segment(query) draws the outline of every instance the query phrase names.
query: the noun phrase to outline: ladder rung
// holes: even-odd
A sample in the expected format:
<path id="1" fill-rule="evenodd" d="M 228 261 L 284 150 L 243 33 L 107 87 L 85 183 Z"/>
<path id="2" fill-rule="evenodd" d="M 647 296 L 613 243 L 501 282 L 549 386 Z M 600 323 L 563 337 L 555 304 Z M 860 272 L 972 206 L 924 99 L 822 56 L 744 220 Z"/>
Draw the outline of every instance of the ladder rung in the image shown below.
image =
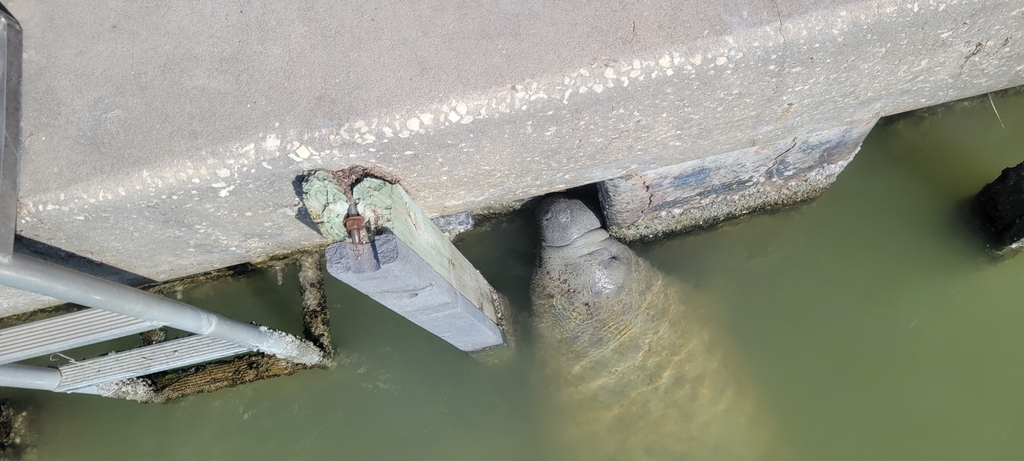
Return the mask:
<path id="1" fill-rule="evenodd" d="M 0 364 L 4 364 L 96 343 L 141 332 L 162 326 L 161 324 L 134 318 L 98 309 L 87 309 L 81 311 L 7 328 L 0 330 Z"/>
<path id="2" fill-rule="evenodd" d="M 59 367 L 61 374 L 61 380 L 55 392 L 70 392 L 81 388 L 187 366 L 248 352 L 248 348 L 212 337 L 196 335 L 82 361 L 65 364 Z"/>

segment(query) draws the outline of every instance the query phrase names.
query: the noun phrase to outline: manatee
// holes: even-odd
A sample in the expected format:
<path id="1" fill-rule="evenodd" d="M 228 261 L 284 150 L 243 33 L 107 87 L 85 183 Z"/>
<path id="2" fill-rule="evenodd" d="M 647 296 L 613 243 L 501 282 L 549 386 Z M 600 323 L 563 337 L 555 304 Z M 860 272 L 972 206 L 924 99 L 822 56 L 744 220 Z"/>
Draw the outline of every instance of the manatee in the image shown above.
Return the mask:
<path id="1" fill-rule="evenodd" d="M 570 445 L 575 458 L 629 460 L 647 459 L 726 460 L 768 459 L 770 438 L 755 393 L 727 339 L 698 308 L 696 297 L 680 283 L 664 276 L 620 242 L 609 237 L 596 212 L 579 200 L 558 195 L 544 199 L 536 211 L 540 232 L 539 259 L 533 283 L 534 314 L 539 356 L 548 379 L 554 379 L 554 393 L 567 421 L 560 421 L 560 438 Z"/>

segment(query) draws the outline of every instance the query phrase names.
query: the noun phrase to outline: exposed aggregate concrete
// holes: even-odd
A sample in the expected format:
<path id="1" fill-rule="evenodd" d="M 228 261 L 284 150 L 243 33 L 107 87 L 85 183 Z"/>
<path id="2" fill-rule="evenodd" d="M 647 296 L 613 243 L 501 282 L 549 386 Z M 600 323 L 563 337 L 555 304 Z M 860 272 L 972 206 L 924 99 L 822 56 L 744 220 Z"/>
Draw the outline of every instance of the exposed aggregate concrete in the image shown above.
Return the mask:
<path id="1" fill-rule="evenodd" d="M 897 1 L 741 0 L 726 2 L 652 2 L 637 6 L 585 3 L 562 5 L 491 2 L 467 5 L 431 1 L 412 4 L 361 5 L 323 1 L 282 7 L 263 2 L 163 2 L 155 5 L 112 0 L 103 5 L 15 0 L 7 5 L 26 29 L 20 234 L 121 270 L 106 276 L 131 284 L 166 280 L 318 245 L 322 241 L 303 214 L 294 183 L 303 171 L 375 164 L 395 173 L 426 212 L 436 215 L 494 207 L 559 190 L 787 139 L 1024 83 L 1024 0 Z M 0 316 L 56 303 L 49 298 L 2 289 Z"/>

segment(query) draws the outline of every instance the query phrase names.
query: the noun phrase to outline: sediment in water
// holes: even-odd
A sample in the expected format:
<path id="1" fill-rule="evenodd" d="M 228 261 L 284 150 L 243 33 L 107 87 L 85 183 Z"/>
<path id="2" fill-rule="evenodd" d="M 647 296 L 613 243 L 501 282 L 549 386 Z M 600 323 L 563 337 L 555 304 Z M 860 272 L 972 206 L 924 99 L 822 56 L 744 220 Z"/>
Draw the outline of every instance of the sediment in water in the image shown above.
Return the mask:
<path id="1" fill-rule="evenodd" d="M 13 461 L 31 459 L 31 451 L 27 438 L 26 427 L 28 423 L 29 411 L 11 400 L 0 400 L 0 459 Z"/>

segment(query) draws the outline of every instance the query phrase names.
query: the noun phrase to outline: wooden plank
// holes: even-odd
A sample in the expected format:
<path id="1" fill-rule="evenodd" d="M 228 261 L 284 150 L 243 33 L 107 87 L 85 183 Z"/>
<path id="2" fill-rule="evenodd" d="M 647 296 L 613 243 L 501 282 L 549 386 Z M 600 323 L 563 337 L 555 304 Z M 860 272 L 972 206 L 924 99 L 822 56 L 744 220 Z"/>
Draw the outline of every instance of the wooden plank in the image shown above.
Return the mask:
<path id="1" fill-rule="evenodd" d="M 316 170 L 308 174 L 302 183 L 303 193 L 303 202 L 312 220 L 318 227 L 322 235 L 330 241 L 343 241 L 349 239 L 343 222 L 348 210 L 348 202 L 343 190 L 331 173 L 323 170 Z"/>
<path id="2" fill-rule="evenodd" d="M 491 286 L 410 197 L 402 187 L 374 178 L 366 178 L 354 187 L 353 192 L 360 214 L 366 218 L 370 226 L 375 229 L 387 228 L 424 260 L 462 295 L 484 312 L 491 321 L 497 324 L 501 323 L 497 314 L 500 308 L 496 304 L 496 294 Z"/>

